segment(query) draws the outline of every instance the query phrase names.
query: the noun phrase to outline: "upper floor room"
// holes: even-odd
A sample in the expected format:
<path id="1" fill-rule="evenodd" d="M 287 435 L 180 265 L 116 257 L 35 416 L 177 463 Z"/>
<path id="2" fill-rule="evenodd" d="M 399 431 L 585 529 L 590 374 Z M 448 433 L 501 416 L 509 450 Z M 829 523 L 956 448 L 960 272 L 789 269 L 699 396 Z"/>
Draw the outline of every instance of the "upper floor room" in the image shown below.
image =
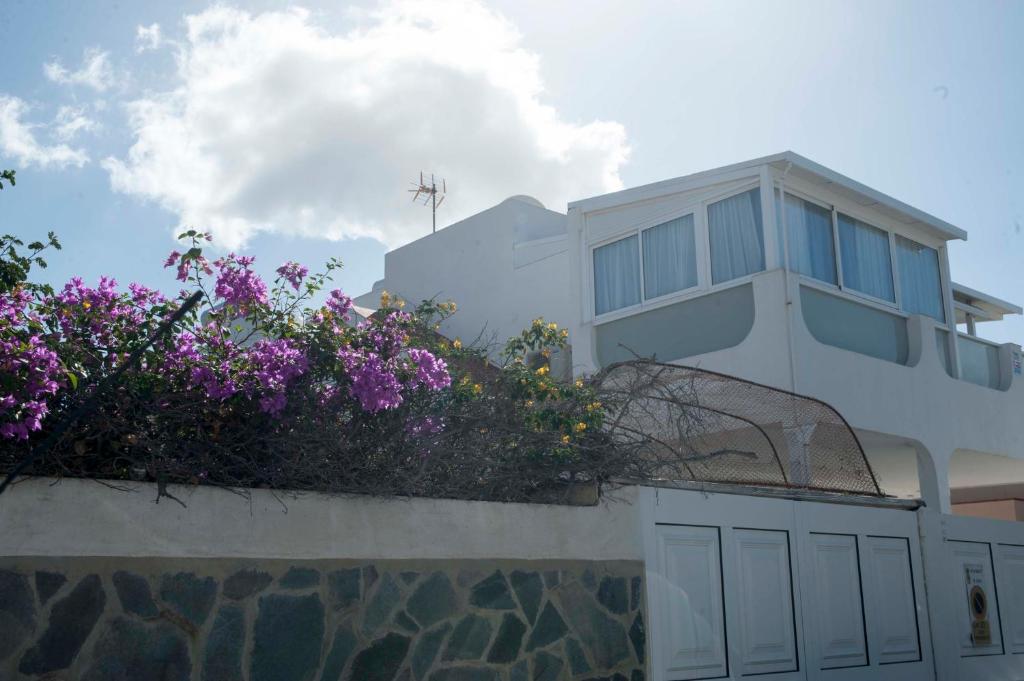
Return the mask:
<path id="1" fill-rule="evenodd" d="M 929 319 L 929 344 L 934 346 L 948 375 L 997 389 L 1006 389 L 1021 367 L 998 345 L 979 338 L 977 325 L 1022 312 L 1018 306 L 951 281 L 947 242 L 966 238 L 966 231 L 789 151 L 735 165 L 571 203 L 569 217 L 579 314 L 591 351 L 575 358 L 593 369 L 634 353 L 675 361 L 738 345 L 758 314 L 780 316 L 785 312 L 753 309 L 753 282 L 764 273 L 779 270 L 795 287 L 783 304 L 799 304 L 811 334 L 822 342 L 902 365 L 910 363 L 913 343 L 907 321 L 916 315 Z"/>

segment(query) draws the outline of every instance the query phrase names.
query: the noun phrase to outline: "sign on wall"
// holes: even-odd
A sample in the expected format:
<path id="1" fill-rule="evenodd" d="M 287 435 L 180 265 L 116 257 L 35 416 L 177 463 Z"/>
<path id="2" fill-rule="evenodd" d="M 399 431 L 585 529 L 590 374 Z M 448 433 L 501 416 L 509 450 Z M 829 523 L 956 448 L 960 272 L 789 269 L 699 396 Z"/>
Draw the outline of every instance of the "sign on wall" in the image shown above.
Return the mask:
<path id="1" fill-rule="evenodd" d="M 988 611 L 988 596 L 985 590 L 984 564 L 978 563 L 965 563 L 964 567 L 969 611 L 971 618 L 971 640 L 974 646 L 988 646 L 992 644 L 992 636 Z"/>

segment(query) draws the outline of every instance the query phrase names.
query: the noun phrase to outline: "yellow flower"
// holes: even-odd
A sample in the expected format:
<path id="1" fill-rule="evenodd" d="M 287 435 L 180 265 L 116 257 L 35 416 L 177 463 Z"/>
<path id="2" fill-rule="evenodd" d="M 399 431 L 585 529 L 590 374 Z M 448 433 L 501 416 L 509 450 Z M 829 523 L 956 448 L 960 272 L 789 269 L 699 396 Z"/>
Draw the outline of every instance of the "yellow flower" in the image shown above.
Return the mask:
<path id="1" fill-rule="evenodd" d="M 535 373 L 539 376 L 544 376 L 548 374 L 550 370 L 548 366 L 546 365 L 537 369 Z"/>
<path id="2" fill-rule="evenodd" d="M 524 404 L 528 408 L 533 406 L 534 402 L 533 400 L 526 400 Z"/>
<path id="3" fill-rule="evenodd" d="M 578 378 L 575 382 L 575 386 L 578 390 L 579 389 L 583 388 L 584 384 L 583 380 Z"/>
<path id="4" fill-rule="evenodd" d="M 560 331 L 560 335 L 562 339 L 568 338 L 569 333 L 567 329 L 563 329 Z"/>
<path id="5" fill-rule="evenodd" d="M 592 403 L 587 405 L 586 409 L 589 413 L 600 409 L 602 405 L 600 401 L 596 401 Z"/>
<path id="6" fill-rule="evenodd" d="M 476 394 L 480 394 L 482 391 L 482 385 L 478 383 L 473 385 L 473 393 Z"/>
<path id="7" fill-rule="evenodd" d="M 462 343 L 460 339 L 456 337 L 452 343 L 452 347 L 457 350 L 461 349 L 462 347 Z"/>
<path id="8" fill-rule="evenodd" d="M 552 322 L 547 325 L 548 330 L 556 330 L 558 327 L 557 323 L 553 322 Z"/>
<path id="9" fill-rule="evenodd" d="M 574 431 L 578 433 L 580 433 L 586 430 L 587 426 L 587 424 L 583 422 L 578 422 L 574 427 Z"/>
<path id="10" fill-rule="evenodd" d="M 405 300 L 397 297 L 395 297 L 394 302 L 395 306 L 399 309 L 405 308 L 404 307 L 406 303 Z"/>
<path id="11" fill-rule="evenodd" d="M 456 303 L 453 301 L 448 301 L 447 306 L 447 311 L 451 313 L 455 313 L 457 309 Z"/>
<path id="12" fill-rule="evenodd" d="M 532 321 L 532 326 L 535 327 L 541 327 L 543 324 L 543 319 L 539 318 L 537 318 Z"/>
<path id="13" fill-rule="evenodd" d="M 391 301 L 391 297 L 389 293 L 385 290 L 381 292 L 380 301 L 380 307 L 388 307 Z"/>
<path id="14" fill-rule="evenodd" d="M 563 435 L 561 439 L 562 443 L 565 444 L 569 444 L 570 440 L 570 436 L 568 435 Z"/>
<path id="15" fill-rule="evenodd" d="M 546 358 L 550 358 L 551 353 L 549 349 L 545 349 L 541 351 L 542 356 Z"/>
<path id="16" fill-rule="evenodd" d="M 83 301 L 82 306 L 87 310 L 91 308 L 91 304 L 90 302 L 86 300 L 87 301 Z"/>

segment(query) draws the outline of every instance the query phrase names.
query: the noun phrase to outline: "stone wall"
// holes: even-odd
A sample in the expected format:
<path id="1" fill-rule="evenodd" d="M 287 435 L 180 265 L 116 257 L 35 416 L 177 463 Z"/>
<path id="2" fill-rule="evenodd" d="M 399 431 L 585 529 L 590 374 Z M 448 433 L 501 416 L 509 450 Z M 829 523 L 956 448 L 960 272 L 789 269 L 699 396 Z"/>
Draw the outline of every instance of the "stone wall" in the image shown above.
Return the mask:
<path id="1" fill-rule="evenodd" d="M 57 681 L 241 681 L 548 681 L 576 679 L 638 681 L 644 678 L 645 642 L 642 570 L 640 561 L 394 560 L 379 561 L 92 557 L 0 557 L 0 678 Z"/>

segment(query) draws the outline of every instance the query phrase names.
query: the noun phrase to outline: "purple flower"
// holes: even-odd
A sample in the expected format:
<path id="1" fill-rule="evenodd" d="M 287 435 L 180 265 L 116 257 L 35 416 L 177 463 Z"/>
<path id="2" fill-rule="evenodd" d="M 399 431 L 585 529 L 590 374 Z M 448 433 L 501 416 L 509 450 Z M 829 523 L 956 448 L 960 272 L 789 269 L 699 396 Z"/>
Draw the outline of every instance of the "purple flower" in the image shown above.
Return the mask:
<path id="1" fill-rule="evenodd" d="M 335 289 L 330 292 L 329 297 L 325 304 L 328 309 L 336 316 L 344 321 L 349 321 L 349 313 L 352 307 L 352 303 L 351 299 L 339 290 Z"/>
<path id="2" fill-rule="evenodd" d="M 416 381 L 430 390 L 437 390 L 447 387 L 452 383 L 445 361 L 437 357 L 427 350 L 418 348 L 409 348 L 408 353 L 416 368 Z"/>
<path id="3" fill-rule="evenodd" d="M 276 270 L 277 274 L 282 278 L 289 282 L 292 287 L 297 291 L 301 284 L 308 274 L 308 268 L 296 262 L 290 261 L 284 264 Z"/>
<path id="4" fill-rule="evenodd" d="M 370 352 L 363 353 L 346 349 L 339 350 L 339 356 L 351 379 L 350 392 L 351 396 L 359 401 L 362 408 L 367 412 L 372 413 L 397 407 L 403 402 L 402 385 L 392 369 L 388 367 L 378 354 Z"/>
<path id="5" fill-rule="evenodd" d="M 254 305 L 266 305 L 268 301 L 266 285 L 260 277 L 250 269 L 255 258 L 246 256 L 237 256 L 232 253 L 225 258 L 219 259 L 213 263 L 218 270 L 215 288 L 215 295 L 231 306 L 244 312 L 248 312 Z"/>

